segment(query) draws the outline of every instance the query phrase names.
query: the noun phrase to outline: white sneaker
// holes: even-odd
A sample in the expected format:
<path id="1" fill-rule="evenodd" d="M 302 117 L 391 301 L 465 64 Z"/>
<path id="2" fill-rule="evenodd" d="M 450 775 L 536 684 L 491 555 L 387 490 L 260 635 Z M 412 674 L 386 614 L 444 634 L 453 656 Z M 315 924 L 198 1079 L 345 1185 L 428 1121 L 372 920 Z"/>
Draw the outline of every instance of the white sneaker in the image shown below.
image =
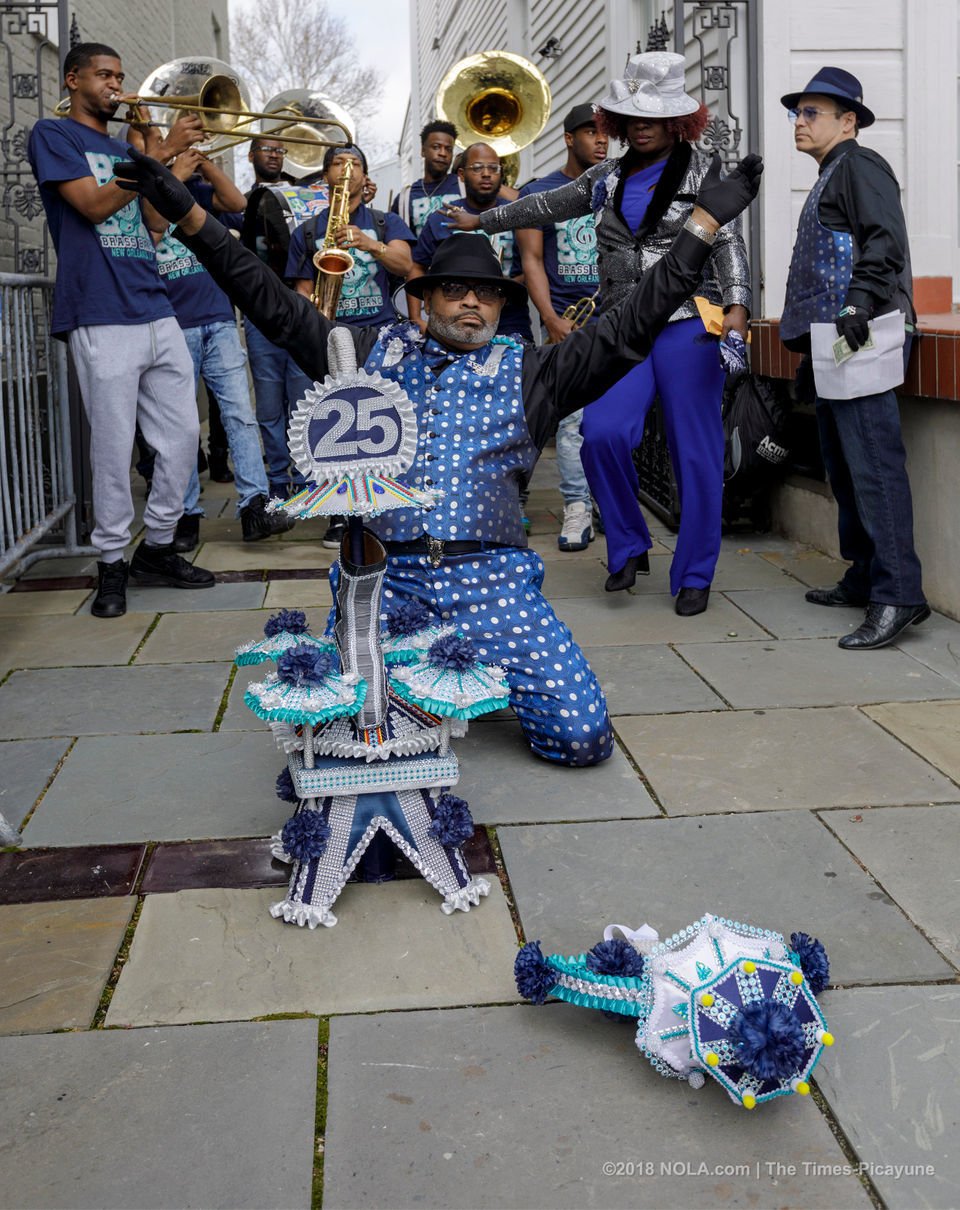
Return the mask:
<path id="1" fill-rule="evenodd" d="M 563 526 L 558 537 L 558 548 L 563 551 L 583 551 L 593 539 L 592 510 L 590 502 L 578 501 L 565 505 L 564 510 Z"/>

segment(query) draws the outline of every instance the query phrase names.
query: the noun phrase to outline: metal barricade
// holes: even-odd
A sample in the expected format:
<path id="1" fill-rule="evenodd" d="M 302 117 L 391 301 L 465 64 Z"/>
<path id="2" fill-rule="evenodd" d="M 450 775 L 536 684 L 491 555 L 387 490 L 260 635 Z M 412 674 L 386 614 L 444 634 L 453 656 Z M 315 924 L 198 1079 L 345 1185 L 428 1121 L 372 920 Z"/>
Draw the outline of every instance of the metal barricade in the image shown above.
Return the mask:
<path id="1" fill-rule="evenodd" d="M 75 500 L 67 380 L 67 354 L 65 345 L 51 336 L 53 281 L 40 275 L 0 274 L 0 494 L 0 576 L 25 569 L 38 559 L 93 554 L 93 548 L 77 544 L 74 520 Z M 43 539 L 53 540 L 36 549 Z"/>

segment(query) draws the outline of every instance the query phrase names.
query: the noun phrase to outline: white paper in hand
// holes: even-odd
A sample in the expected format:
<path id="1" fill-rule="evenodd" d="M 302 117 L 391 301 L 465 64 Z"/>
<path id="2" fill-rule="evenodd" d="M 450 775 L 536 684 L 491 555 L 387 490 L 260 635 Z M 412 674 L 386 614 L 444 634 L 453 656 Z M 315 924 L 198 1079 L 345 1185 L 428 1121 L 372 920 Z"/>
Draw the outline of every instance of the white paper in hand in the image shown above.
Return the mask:
<path id="1" fill-rule="evenodd" d="M 871 341 L 837 365 L 834 350 L 838 337 L 834 323 L 813 323 L 810 328 L 812 361 L 817 394 L 824 399 L 849 399 L 882 392 L 900 385 L 904 379 L 902 350 L 905 338 L 905 315 L 897 310 L 870 320 Z"/>

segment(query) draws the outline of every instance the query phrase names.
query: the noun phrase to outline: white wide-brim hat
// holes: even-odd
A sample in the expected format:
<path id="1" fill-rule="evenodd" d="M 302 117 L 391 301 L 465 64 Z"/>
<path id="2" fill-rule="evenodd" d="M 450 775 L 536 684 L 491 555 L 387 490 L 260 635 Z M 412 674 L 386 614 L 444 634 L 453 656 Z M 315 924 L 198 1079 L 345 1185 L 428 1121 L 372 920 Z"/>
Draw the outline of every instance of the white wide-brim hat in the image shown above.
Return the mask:
<path id="1" fill-rule="evenodd" d="M 597 108 L 629 117 L 664 119 L 692 114 L 700 108 L 700 101 L 684 92 L 684 57 L 679 54 L 662 51 L 634 55 L 627 63 L 623 78 L 612 80 L 607 94 L 598 104 Z"/>

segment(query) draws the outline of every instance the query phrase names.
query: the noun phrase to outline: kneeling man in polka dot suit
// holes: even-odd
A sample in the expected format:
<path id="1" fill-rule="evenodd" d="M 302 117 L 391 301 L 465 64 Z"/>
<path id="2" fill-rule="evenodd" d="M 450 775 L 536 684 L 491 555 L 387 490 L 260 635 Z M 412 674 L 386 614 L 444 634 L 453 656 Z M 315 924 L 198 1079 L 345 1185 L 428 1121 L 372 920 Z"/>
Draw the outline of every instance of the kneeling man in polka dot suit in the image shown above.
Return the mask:
<path id="1" fill-rule="evenodd" d="M 406 323 L 349 330 L 360 365 L 400 384 L 417 409 L 418 445 L 414 463 L 400 479 L 441 496 L 434 510 L 391 511 L 367 523 L 388 551 L 384 608 L 416 598 L 475 642 L 483 662 L 501 662 L 507 670 L 512 704 L 533 752 L 545 759 L 568 765 L 593 765 L 612 755 L 613 738 L 603 692 L 577 644 L 541 593 L 544 570 L 540 557 L 526 546 L 518 488 L 530 476 L 540 452 L 563 417 L 596 400 L 649 353 L 654 337 L 675 309 L 694 292 L 718 229 L 746 208 L 758 190 L 762 163 L 751 155 L 722 181 L 718 163 L 705 179 L 693 213 L 668 254 L 644 274 L 626 301 L 555 346 L 526 347 L 495 332 L 505 302 L 526 302 L 526 287 L 504 275 L 487 237 L 461 233 L 440 243 L 427 274 L 408 283 L 407 290 L 422 301 L 428 333 Z M 210 218 L 167 170 L 145 156 L 115 170 L 179 228 L 176 233 L 268 340 L 289 351 L 302 370 L 319 382 L 327 374 L 327 337 L 332 326 L 307 299 L 290 291 L 218 222 Z"/>

